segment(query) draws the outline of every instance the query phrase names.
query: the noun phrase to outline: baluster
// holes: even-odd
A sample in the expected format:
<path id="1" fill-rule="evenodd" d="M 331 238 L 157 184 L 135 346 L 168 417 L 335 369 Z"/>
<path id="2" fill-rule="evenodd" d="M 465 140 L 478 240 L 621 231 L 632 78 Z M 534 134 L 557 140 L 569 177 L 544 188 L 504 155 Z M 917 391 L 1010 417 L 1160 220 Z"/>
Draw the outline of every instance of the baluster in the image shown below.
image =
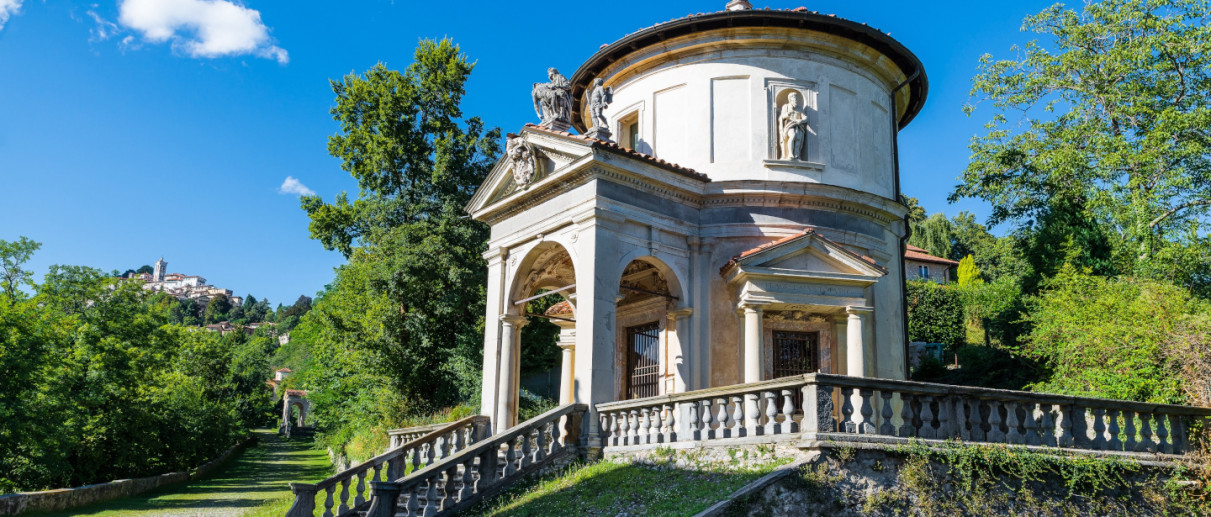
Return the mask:
<path id="1" fill-rule="evenodd" d="M 1124 445 L 1124 451 L 1136 451 L 1139 445 L 1137 437 L 1136 419 L 1137 415 L 1134 411 L 1123 411 L 1124 421 L 1124 436 L 1126 439 Z"/>
<path id="2" fill-rule="evenodd" d="M 548 449 L 547 444 L 547 430 L 549 426 L 554 426 L 557 422 L 549 422 L 551 423 L 542 424 L 538 427 L 535 442 L 535 449 L 533 453 L 533 462 L 537 463 L 543 460 L 547 457 L 547 453 Z"/>
<path id="3" fill-rule="evenodd" d="M 1177 414 L 1170 414 L 1169 419 L 1171 430 L 1171 437 L 1173 444 L 1173 454 L 1185 454 L 1188 448 L 1186 428 L 1186 416 Z"/>
<path id="4" fill-rule="evenodd" d="M 1041 414 L 1039 428 L 1040 436 L 1042 445 L 1055 447 L 1057 444 L 1055 428 L 1054 410 L 1052 404 L 1040 404 L 1039 409 Z"/>
<path id="5" fill-rule="evenodd" d="M 610 445 L 617 446 L 624 443 L 624 438 L 623 438 L 625 430 L 620 425 L 619 414 L 617 411 L 609 412 L 610 424 Z"/>
<path id="6" fill-rule="evenodd" d="M 982 441 L 986 440 L 986 435 L 983 426 L 983 418 L 981 412 L 982 401 L 978 398 L 970 398 L 967 418 L 970 429 L 969 434 L 967 438 L 973 441 Z"/>
<path id="7" fill-rule="evenodd" d="M 663 408 L 665 416 L 664 425 L 667 430 L 664 435 L 663 441 L 667 443 L 671 443 L 677 440 L 677 429 L 676 424 L 677 420 L 676 416 L 677 410 L 676 405 L 665 404 Z"/>
<path id="8" fill-rule="evenodd" d="M 512 476 L 517 470 L 515 462 L 516 458 L 515 453 L 516 440 L 513 438 L 505 441 L 505 462 L 502 479 L 506 479 Z"/>
<path id="9" fill-rule="evenodd" d="M 325 499 L 323 517 L 334 517 L 333 508 L 335 503 L 334 502 L 335 485 L 325 487 L 326 498 Z"/>
<path id="10" fill-rule="evenodd" d="M 1166 426 L 1167 415 L 1163 414 L 1158 414 L 1156 417 L 1156 434 L 1158 441 L 1158 446 L 1159 452 L 1167 454 L 1172 454 L 1174 449 L 1172 444 L 1169 439 L 1170 433 Z"/>
<path id="11" fill-rule="evenodd" d="M 970 441 L 971 436 L 967 426 L 970 418 L 969 415 L 970 411 L 967 399 L 959 395 L 951 396 L 951 401 L 950 406 L 953 412 L 951 423 L 951 436 L 963 441 Z"/>
<path id="12" fill-rule="evenodd" d="M 407 510 L 406 515 L 409 516 L 417 516 L 421 515 L 419 502 L 420 498 L 420 491 L 424 489 L 424 484 L 418 484 L 409 491 L 408 496 L 408 501 L 405 506 Z"/>
<path id="13" fill-rule="evenodd" d="M 566 415 L 559 419 L 552 425 L 551 432 L 551 442 L 549 448 L 549 454 L 553 455 L 559 452 L 563 449 L 564 445 L 563 441 L 565 437 L 562 428 L 565 420 L 570 417 Z"/>
<path id="14" fill-rule="evenodd" d="M 412 451 L 412 456 L 411 463 L 412 467 L 410 471 L 402 474 L 401 477 L 406 476 L 409 472 L 414 472 L 420 469 L 422 454 L 423 456 L 424 445 L 419 445 L 414 447 Z"/>
<path id="15" fill-rule="evenodd" d="M 1018 412 L 1019 404 L 1015 401 L 1008 401 L 1004 403 L 1006 410 L 1007 442 L 1013 444 L 1023 444 L 1023 437 L 1020 431 L 1020 421 Z"/>
<path id="16" fill-rule="evenodd" d="M 718 412 L 715 419 L 718 421 L 717 438 L 724 438 L 728 436 L 729 420 L 729 414 L 727 406 L 728 399 L 724 398 L 719 398 L 717 404 L 718 408 Z"/>
<path id="17" fill-rule="evenodd" d="M 439 511 L 447 510 L 453 506 L 456 492 L 457 465 L 452 465 L 434 476 L 434 482 L 440 479 L 442 483 L 441 490 L 438 494 L 439 500 L 438 505 Z"/>
<path id="18" fill-rule="evenodd" d="M 486 447 L 479 457 L 478 473 L 479 477 L 476 487 L 475 493 L 484 493 L 496 480 L 499 457 L 499 446 Z"/>
<path id="19" fill-rule="evenodd" d="M 1105 409 L 1101 407 L 1093 408 L 1094 426 L 1093 424 L 1094 437 L 1091 444 L 1093 449 L 1100 450 L 1104 450 L 1108 444 L 1105 435 L 1106 428 L 1105 421 Z"/>
<path id="20" fill-rule="evenodd" d="M 1140 442 L 1137 446 L 1137 452 L 1155 452 L 1156 448 L 1152 438 L 1153 435 L 1150 421 L 1152 417 L 1151 413 L 1145 412 L 1139 412 L 1140 424 Z"/>
<path id="21" fill-rule="evenodd" d="M 1059 413 L 1061 418 L 1060 425 L 1060 435 L 1057 441 L 1057 446 L 1067 448 L 1075 446 L 1076 441 L 1073 429 L 1073 411 L 1072 406 L 1062 405 L 1056 408 Z"/>
<path id="22" fill-rule="evenodd" d="M 521 441 L 521 454 L 519 470 L 530 465 L 532 461 L 532 457 L 531 438 L 530 433 L 533 431 L 528 429 L 521 433 L 520 437 Z"/>
<path id="23" fill-rule="evenodd" d="M 1091 444 L 1089 434 L 1089 414 L 1087 408 L 1073 405 L 1072 432 L 1075 446 L 1081 448 L 1090 448 Z"/>
<path id="24" fill-rule="evenodd" d="M 928 395 L 919 396 L 921 407 L 921 422 L 920 429 L 918 433 L 919 438 L 933 439 L 937 438 L 937 431 L 933 425 L 935 417 L 932 405 L 935 397 Z"/>
<path id="25" fill-rule="evenodd" d="M 854 408 L 852 402 L 853 387 L 841 387 L 841 398 L 843 399 L 841 411 L 842 414 L 843 432 L 854 434 L 858 433 L 857 423 L 853 420 Z"/>
<path id="26" fill-rule="evenodd" d="M 373 472 L 372 472 L 370 480 L 371 483 L 379 481 L 384 481 L 381 476 L 384 464 L 380 461 L 373 464 L 372 467 Z M 392 480 L 386 480 L 389 481 L 394 481 Z"/>
<path id="27" fill-rule="evenodd" d="M 783 419 L 781 423 L 780 430 L 781 434 L 788 434 L 794 432 L 793 426 L 794 424 L 793 418 L 794 414 L 793 391 L 789 389 L 784 389 L 781 391 L 782 401 L 782 415 Z"/>
<path id="28" fill-rule="evenodd" d="M 473 474 L 474 458 L 468 458 L 462 465 L 461 488 L 458 494 L 458 502 L 463 502 L 473 495 L 474 481 Z"/>
<path id="29" fill-rule="evenodd" d="M 453 433 L 449 433 L 440 437 L 441 441 L 441 444 L 439 452 L 440 454 L 439 458 L 443 459 L 449 456 L 451 452 L 451 443 L 453 440 Z"/>
<path id="30" fill-rule="evenodd" d="M 872 389 L 867 388 L 863 388 L 858 390 L 860 401 L 861 401 L 860 412 L 862 420 L 859 426 L 859 432 L 862 434 L 875 434 L 875 427 L 873 419 L 874 412 L 872 402 L 874 394 Z"/>
<path id="31" fill-rule="evenodd" d="M 349 475 L 351 476 L 344 479 L 340 482 L 341 490 L 339 496 L 338 515 L 345 512 L 349 509 L 348 503 L 350 495 L 349 488 L 352 474 Z"/>
<path id="32" fill-rule="evenodd" d="M 938 423 L 937 433 L 936 435 L 938 439 L 948 439 L 952 437 L 952 431 L 950 423 L 952 414 L 953 403 L 951 397 L 943 396 L 937 398 L 938 410 L 936 415 Z"/>
<path id="33" fill-rule="evenodd" d="M 742 433 L 746 436 L 754 436 L 758 433 L 762 412 L 760 406 L 760 397 L 758 393 L 746 393 L 740 396 L 743 406 L 738 414 L 742 416 Z"/>
<path id="34" fill-rule="evenodd" d="M 435 516 L 439 510 L 437 490 L 437 475 L 430 473 L 428 475 L 425 506 L 423 516 L 428 517 Z"/>
<path id="35" fill-rule="evenodd" d="M 652 408 L 650 418 L 651 422 L 651 426 L 648 443 L 661 443 L 663 442 L 662 438 L 663 426 L 662 414 L 664 410 L 664 406 Z"/>
<path id="36" fill-rule="evenodd" d="M 702 415 L 702 427 L 703 431 L 702 436 L 703 439 L 712 439 L 716 438 L 716 433 L 713 427 L 713 420 L 714 414 L 712 410 L 710 399 L 705 399 L 700 402 L 703 406 Z"/>
<path id="37" fill-rule="evenodd" d="M 366 501 L 366 488 L 365 479 L 369 469 L 367 468 L 362 470 L 358 474 L 358 481 L 355 487 L 354 502 L 354 506 L 360 505 Z"/>
<path id="38" fill-rule="evenodd" d="M 901 418 L 902 422 L 897 434 L 900 437 L 914 437 L 917 435 L 915 427 L 913 423 L 915 417 L 913 409 L 913 395 L 908 393 L 900 392 L 901 407 Z"/>
<path id="39" fill-rule="evenodd" d="M 882 401 L 881 416 L 882 422 L 879 428 L 879 434 L 886 436 L 895 436 L 895 429 L 892 421 L 894 414 L 892 407 L 892 399 L 893 393 L 888 390 L 884 389 L 879 392 Z"/>
<path id="40" fill-rule="evenodd" d="M 747 433 L 745 429 L 744 400 L 742 396 L 734 394 L 731 398 L 733 412 L 731 424 L 732 424 L 732 432 L 731 437 L 745 436 Z"/>
<path id="41" fill-rule="evenodd" d="M 707 427 L 699 416 L 699 405 L 701 401 L 691 401 L 686 403 L 687 411 L 687 415 L 689 419 L 688 429 L 690 433 L 689 440 L 699 440 L 706 439 L 706 431 Z"/>
<path id="42" fill-rule="evenodd" d="M 651 434 L 653 421 L 652 408 L 648 407 L 644 407 L 640 409 L 640 429 L 638 438 L 640 444 L 651 444 Z"/>
<path id="43" fill-rule="evenodd" d="M 1038 431 L 1038 422 L 1036 414 L 1036 404 L 1032 402 L 1027 402 L 1024 411 L 1025 443 L 1029 445 L 1039 445 L 1043 442 Z"/>
<path id="44" fill-rule="evenodd" d="M 774 435 L 778 426 L 777 419 L 778 414 L 777 401 L 777 395 L 771 391 L 766 391 L 761 394 L 764 401 L 765 415 L 765 423 L 763 431 L 766 436 Z"/>
<path id="45" fill-rule="evenodd" d="M 1111 450 L 1119 451 L 1123 450 L 1123 444 L 1121 438 L 1121 429 L 1119 422 L 1121 410 L 1111 408 L 1107 411 L 1108 423 L 1108 428 L 1109 438 L 1106 446 Z"/>
<path id="46" fill-rule="evenodd" d="M 1000 413 L 1001 404 L 1000 401 L 990 399 L 987 401 L 989 406 L 989 430 L 986 436 L 988 441 L 994 443 L 1004 443 L 1006 437 L 1001 428 L 1002 419 Z"/>

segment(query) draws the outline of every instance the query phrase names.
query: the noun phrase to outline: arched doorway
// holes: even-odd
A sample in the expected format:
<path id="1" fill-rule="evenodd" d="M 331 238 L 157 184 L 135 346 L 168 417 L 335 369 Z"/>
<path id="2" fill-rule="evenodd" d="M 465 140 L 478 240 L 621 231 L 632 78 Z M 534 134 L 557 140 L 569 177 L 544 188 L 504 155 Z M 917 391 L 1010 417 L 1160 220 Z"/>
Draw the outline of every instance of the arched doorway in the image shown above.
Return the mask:
<path id="1" fill-rule="evenodd" d="M 619 373 L 619 399 L 633 399 L 683 391 L 685 375 L 680 343 L 676 335 L 676 310 L 680 305 L 679 288 L 672 271 L 657 259 L 647 257 L 631 261 L 622 271 L 616 308 L 617 363 Z"/>

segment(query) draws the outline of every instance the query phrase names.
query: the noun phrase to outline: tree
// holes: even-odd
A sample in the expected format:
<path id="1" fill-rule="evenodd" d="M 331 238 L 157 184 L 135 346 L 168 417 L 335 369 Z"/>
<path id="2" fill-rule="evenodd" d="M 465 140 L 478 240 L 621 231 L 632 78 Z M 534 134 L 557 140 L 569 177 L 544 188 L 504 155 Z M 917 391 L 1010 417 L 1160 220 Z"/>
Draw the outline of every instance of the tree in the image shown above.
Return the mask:
<path id="1" fill-rule="evenodd" d="M 223 294 L 218 294 L 210 299 L 206 306 L 204 313 L 204 319 L 206 323 L 215 323 L 227 320 L 229 311 L 233 308 L 230 298 Z"/>
<path id="2" fill-rule="evenodd" d="M 19 289 L 22 283 L 32 286 L 32 272 L 24 269 L 23 266 L 41 246 L 41 244 L 21 235 L 15 242 L 0 240 L 0 287 L 9 300 L 10 305 L 15 303 L 20 293 Z"/>
<path id="3" fill-rule="evenodd" d="M 1204 247 L 1207 236 L 1190 228 L 1205 227 L 1211 207 L 1211 66 L 1211 29 L 1208 25 L 1208 4 L 1202 0 L 1106 0 L 1087 4 L 1078 12 L 1056 5 L 1025 19 L 1024 29 L 1044 36 L 1022 47 L 1020 59 L 997 60 L 983 55 L 971 93 L 991 102 L 993 114 L 986 133 L 972 139 L 972 158 L 950 200 L 975 196 L 993 204 L 990 225 L 1010 221 L 1026 228 L 1050 215 L 1065 218 L 1075 215 L 1111 232 L 1112 244 L 1123 272 L 1155 270 L 1151 262 L 1165 259 L 1176 265 L 1183 249 Z M 1206 281 L 1184 272 L 1173 272 L 1192 281 Z"/>
<path id="4" fill-rule="evenodd" d="M 154 274 L 154 268 L 150 265 L 143 265 L 133 272 L 137 274 L 147 273 L 148 274 Z"/>
<path id="5" fill-rule="evenodd" d="M 938 257 L 949 257 L 952 251 L 953 243 L 953 229 L 949 219 L 942 213 L 935 213 L 913 227 L 909 243 L 919 247 Z"/>
<path id="6" fill-rule="evenodd" d="M 422 41 L 416 50 L 413 63 L 401 72 L 379 64 L 361 75 L 349 75 L 331 84 L 337 100 L 331 112 L 341 131 L 329 139 L 329 151 L 358 182 L 359 194 L 352 202 L 344 192 L 330 205 L 317 196 L 304 196 L 300 202 L 310 218 L 310 236 L 350 258 L 349 264 L 339 270 L 333 291 L 325 296 L 322 306 L 344 306 L 355 291 L 341 285 L 365 285 L 370 295 L 387 302 L 391 310 L 373 312 L 380 318 L 372 321 L 350 315 L 339 319 L 330 310 L 315 316 L 336 325 L 341 321 L 358 321 L 370 328 L 346 327 L 342 334 L 384 334 L 375 339 L 348 340 L 352 346 L 377 358 L 372 364 L 388 375 L 414 411 L 426 410 L 470 396 L 478 384 L 486 266 L 482 258 L 488 235 L 486 225 L 466 218 L 462 210 L 487 175 L 499 151 L 500 130 L 486 130 L 478 117 L 464 119 L 460 105 L 473 65 L 451 40 Z"/>
<path id="7" fill-rule="evenodd" d="M 911 226 L 922 222 L 926 219 L 927 214 L 924 208 L 920 206 L 918 198 L 910 197 L 901 194 L 901 201 L 908 210 L 907 217 Z"/>
<path id="8" fill-rule="evenodd" d="M 983 283 L 983 279 L 980 270 L 976 267 L 973 255 L 968 255 L 961 259 L 957 268 L 957 282 L 960 287 L 964 287 L 976 284 Z"/>
<path id="9" fill-rule="evenodd" d="M 279 308 L 279 317 L 292 317 L 299 318 L 311 310 L 312 306 L 312 298 L 301 294 L 298 299 L 291 306 L 284 309 Z"/>

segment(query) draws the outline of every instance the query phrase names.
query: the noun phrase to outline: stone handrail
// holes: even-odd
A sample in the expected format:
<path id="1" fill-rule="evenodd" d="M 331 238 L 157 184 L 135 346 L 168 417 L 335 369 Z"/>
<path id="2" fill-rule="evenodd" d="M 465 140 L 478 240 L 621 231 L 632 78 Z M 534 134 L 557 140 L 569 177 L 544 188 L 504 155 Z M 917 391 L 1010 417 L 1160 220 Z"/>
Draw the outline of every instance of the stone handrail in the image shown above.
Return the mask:
<path id="1" fill-rule="evenodd" d="M 389 449 L 393 449 L 408 442 L 415 440 L 441 428 L 447 426 L 450 422 L 445 422 L 388 430 L 388 434 L 390 442 Z"/>
<path id="2" fill-rule="evenodd" d="M 642 446 L 677 442 L 797 439 L 810 443 L 853 440 L 872 442 L 899 443 L 915 438 L 1060 447 L 1078 450 L 1179 455 L 1190 451 L 1187 431 L 1192 420 L 1211 417 L 1211 409 L 972 387 L 820 374 L 808 375 L 597 405 L 605 447 Z"/>
<path id="3" fill-rule="evenodd" d="M 501 433 L 481 441 L 422 470 L 392 482 L 372 482 L 374 494 L 366 517 L 426 517 L 463 511 L 484 498 L 506 488 L 521 477 L 568 452 L 576 451 L 582 416 L 587 409 L 585 404 L 568 404 L 552 410 Z M 400 497 L 407 499 L 401 504 Z"/>
<path id="4" fill-rule="evenodd" d="M 443 424 L 431 432 L 363 462 L 315 484 L 291 483 L 290 486 L 296 498 L 286 517 L 314 517 L 317 494 L 321 491 L 325 492 L 322 517 L 351 515 L 366 508 L 370 495 L 367 490 L 368 483 L 399 478 L 410 472 L 419 471 L 440 460 L 467 448 L 489 433 L 488 417 L 475 415 L 447 424 Z"/>

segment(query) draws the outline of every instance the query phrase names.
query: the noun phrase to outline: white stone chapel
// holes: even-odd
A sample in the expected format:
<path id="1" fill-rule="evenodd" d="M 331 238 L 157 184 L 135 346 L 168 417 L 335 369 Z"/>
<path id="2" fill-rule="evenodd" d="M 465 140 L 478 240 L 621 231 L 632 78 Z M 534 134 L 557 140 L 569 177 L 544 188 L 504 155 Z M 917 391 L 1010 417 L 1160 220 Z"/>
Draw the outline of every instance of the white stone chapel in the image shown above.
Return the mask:
<path id="1" fill-rule="evenodd" d="M 560 403 L 596 403 L 675 393 L 815 372 L 895 379 L 907 377 L 903 258 L 907 231 L 897 163 L 897 133 L 922 109 L 928 83 L 919 59 L 890 36 L 863 24 L 805 10 L 753 10 L 747 1 L 732 0 L 724 11 L 695 15 L 640 30 L 598 50 L 568 79 L 552 68 L 533 89 L 535 109 L 542 121 L 509 135 L 504 155 L 467 208 L 472 217 L 491 226 L 481 409 L 498 432 L 517 423 L 520 335 L 532 299 L 556 295 L 563 301 L 542 314 L 561 327 L 560 345 L 564 351 Z M 596 414 L 586 418 L 590 438 L 598 435 Z"/>

